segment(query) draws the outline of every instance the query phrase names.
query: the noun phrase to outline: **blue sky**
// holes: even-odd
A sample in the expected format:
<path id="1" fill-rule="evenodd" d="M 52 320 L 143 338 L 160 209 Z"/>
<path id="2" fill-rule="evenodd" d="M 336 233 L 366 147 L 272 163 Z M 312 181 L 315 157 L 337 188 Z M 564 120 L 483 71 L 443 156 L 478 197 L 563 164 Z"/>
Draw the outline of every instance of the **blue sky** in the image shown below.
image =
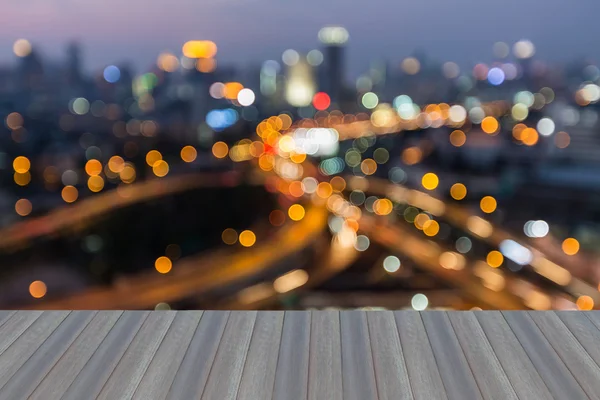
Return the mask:
<path id="1" fill-rule="evenodd" d="M 212 39 L 219 45 L 219 61 L 249 64 L 271 58 L 278 58 L 287 47 L 305 51 L 318 46 L 317 32 L 324 24 L 342 24 L 350 31 L 348 60 L 352 74 L 366 68 L 370 59 L 383 58 L 396 63 L 418 47 L 441 61 L 455 61 L 465 65 L 491 59 L 491 44 L 500 40 L 511 43 L 524 38 L 533 40 L 540 58 L 553 61 L 586 55 L 593 59 L 600 59 L 600 26 L 597 22 L 600 6 L 598 0 L 422 0 L 129 0 L 2 0 L 0 7 L 0 63 L 9 62 L 13 59 L 11 48 L 15 39 L 22 37 L 29 39 L 49 57 L 61 57 L 66 41 L 75 38 L 85 45 L 85 67 L 89 70 L 98 69 L 107 64 L 124 60 L 133 61 L 139 70 L 152 64 L 160 50 L 179 52 L 183 42 L 192 39 Z"/>

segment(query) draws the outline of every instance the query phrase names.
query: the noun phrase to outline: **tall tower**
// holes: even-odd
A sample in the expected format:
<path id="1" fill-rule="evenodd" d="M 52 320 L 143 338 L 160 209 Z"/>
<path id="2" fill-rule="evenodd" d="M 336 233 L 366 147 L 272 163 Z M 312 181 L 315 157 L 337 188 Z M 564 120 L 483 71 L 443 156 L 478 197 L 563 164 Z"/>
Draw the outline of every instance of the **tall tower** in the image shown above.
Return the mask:
<path id="1" fill-rule="evenodd" d="M 321 29 L 318 34 L 319 39 L 324 46 L 324 61 L 323 65 L 325 82 L 323 82 L 323 88 L 325 92 L 329 94 L 333 102 L 338 102 L 342 99 L 344 87 L 344 74 L 345 70 L 344 59 L 344 47 L 349 38 L 348 32 L 345 28 L 338 26 L 328 26 Z"/>
<path id="2" fill-rule="evenodd" d="M 79 84 L 82 78 L 81 67 L 81 50 L 80 45 L 76 42 L 72 42 L 67 46 L 66 53 L 66 62 L 67 78 L 70 84 Z"/>

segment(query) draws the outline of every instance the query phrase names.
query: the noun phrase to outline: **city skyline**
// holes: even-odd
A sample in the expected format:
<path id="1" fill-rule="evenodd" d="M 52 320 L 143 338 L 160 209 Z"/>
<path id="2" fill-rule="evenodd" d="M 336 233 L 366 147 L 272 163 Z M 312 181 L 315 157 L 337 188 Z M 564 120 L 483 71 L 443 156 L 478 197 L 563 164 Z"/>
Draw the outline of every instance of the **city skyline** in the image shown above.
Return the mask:
<path id="1" fill-rule="evenodd" d="M 338 24 L 345 26 L 350 33 L 347 56 L 348 74 L 354 77 L 367 68 L 372 59 L 384 59 L 395 64 L 418 48 L 440 61 L 454 61 L 463 66 L 492 59 L 492 44 L 498 40 L 511 44 L 521 39 L 530 39 L 536 46 L 536 54 L 543 60 L 562 62 L 585 56 L 593 60 L 600 54 L 592 45 L 593 38 L 600 33 L 600 27 L 595 25 L 590 9 L 574 8 L 558 0 L 553 0 L 542 9 L 533 4 L 521 4 L 513 0 L 497 5 L 476 6 L 472 0 L 449 4 L 439 0 L 431 0 L 417 4 L 394 4 L 381 0 L 370 2 L 367 9 L 349 10 L 342 1 L 336 0 L 321 4 L 311 1 L 300 4 L 282 4 L 277 2 L 261 0 L 240 3 L 232 0 L 199 4 L 184 0 L 178 1 L 178 7 L 159 5 L 143 8 L 141 1 L 135 0 L 124 5 L 112 0 L 99 4 L 77 1 L 35 1 L 24 4 L 11 0 L 3 6 L 5 10 L 0 18 L 0 47 L 7 50 L 0 52 L 0 64 L 13 63 L 14 59 L 11 49 L 15 39 L 26 38 L 42 51 L 44 58 L 61 59 L 68 41 L 76 39 L 84 46 L 84 67 L 87 72 L 97 71 L 108 64 L 130 61 L 139 72 L 150 69 L 161 51 L 180 52 L 182 43 L 191 39 L 206 39 L 215 41 L 219 47 L 218 61 L 244 66 L 279 57 L 285 49 L 292 48 L 304 52 L 320 47 L 316 34 L 323 25 Z M 534 10 L 536 14 L 535 21 L 529 17 Z M 110 23 L 111 31 L 105 29 Z"/>

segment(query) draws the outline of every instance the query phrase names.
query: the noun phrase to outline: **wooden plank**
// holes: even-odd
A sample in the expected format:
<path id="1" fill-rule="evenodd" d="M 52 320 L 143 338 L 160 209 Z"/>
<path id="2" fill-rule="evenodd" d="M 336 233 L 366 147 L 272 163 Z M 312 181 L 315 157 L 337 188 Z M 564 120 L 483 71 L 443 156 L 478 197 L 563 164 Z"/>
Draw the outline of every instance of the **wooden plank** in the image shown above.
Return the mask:
<path id="1" fill-rule="evenodd" d="M 513 399 L 517 400 L 518 398 L 512 386 L 483 331 L 475 316 L 472 312 L 451 312 L 449 315 L 451 323 L 456 333 L 458 339 L 477 382 L 482 395 L 486 399 L 494 399 L 498 398 L 507 399 Z"/>
<path id="2" fill-rule="evenodd" d="M 327 393 L 327 398 L 331 400 L 342 400 L 343 396 L 341 350 L 340 313 L 337 311 L 320 311 L 311 313 L 310 353 L 309 357 L 308 400 L 321 400 L 323 397 L 323 393 Z"/>
<path id="3" fill-rule="evenodd" d="M 47 311 L 42 314 L 28 329 L 5 350 L 0 357 L 0 387 L 4 386 L 9 380 L 26 362 L 29 358 L 44 342 L 65 319 L 71 313 L 67 311 Z"/>
<path id="4" fill-rule="evenodd" d="M 443 384 L 433 353 L 431 346 L 427 338 L 427 334 L 419 313 L 408 311 L 396 311 L 394 314 L 402 346 L 403 352 L 407 367 L 409 377 L 414 398 L 426 400 L 435 399 L 448 399 Z"/>
<path id="5" fill-rule="evenodd" d="M 124 313 L 120 311 L 100 311 L 94 317 L 77 338 L 43 379 L 29 398 L 32 400 L 46 400 L 59 399 L 67 388 L 73 381 L 85 364 L 92 356 L 118 320 Z"/>
<path id="6" fill-rule="evenodd" d="M 554 399 L 548 388 L 539 374 L 503 316 L 499 311 L 486 311 L 474 313 L 480 324 L 495 353 L 519 398 L 523 399 L 532 398 L 530 399 L 549 400 Z"/>
<path id="7" fill-rule="evenodd" d="M 26 330 L 42 315 L 42 311 L 19 311 L 12 315 L 0 328 L 0 355 Z"/>
<path id="8" fill-rule="evenodd" d="M 117 322 L 89 360 L 84 366 L 68 388 L 65 388 L 65 392 L 60 399 L 71 400 L 80 400 L 82 393 L 85 393 L 87 398 L 95 398 L 99 393 L 142 325 L 149 315 L 149 312 L 135 311 L 128 311 Z"/>
<path id="9" fill-rule="evenodd" d="M 591 399 L 600 399 L 600 369 L 576 338 L 556 314 L 549 312 L 532 312 L 528 314 L 534 322 L 579 383 L 579 384 Z"/>
<path id="10" fill-rule="evenodd" d="M 284 316 L 284 311 L 259 311 L 254 327 L 254 330 L 240 384 L 237 400 L 245 400 L 268 399 L 272 396 L 278 359 Z"/>
<path id="11" fill-rule="evenodd" d="M 343 399 L 356 400 L 377 399 L 378 397 L 374 372 L 373 359 L 366 315 L 365 311 L 343 311 L 340 316 L 341 340 L 342 349 Z"/>
<path id="12" fill-rule="evenodd" d="M 24 398 L 29 396 L 53 366 L 80 334 L 93 318 L 97 311 L 73 311 L 63 321 L 29 358 L 0 390 L 0 398 Z"/>
<path id="13" fill-rule="evenodd" d="M 275 380 L 273 396 L 273 400 L 298 400 L 307 398 L 310 334 L 311 316 L 309 312 L 305 311 L 286 311 L 285 313 Z"/>
<path id="14" fill-rule="evenodd" d="M 112 400 L 118 398 L 131 398 L 162 341 L 176 315 L 176 311 L 164 311 L 160 312 L 152 312 L 145 321 L 112 373 L 99 395 L 98 399 Z"/>
<path id="15" fill-rule="evenodd" d="M 440 373 L 447 395 L 449 399 L 481 399 L 482 396 L 468 362 L 450 321 L 447 314 L 443 312 L 431 311 L 420 313 L 431 345 L 438 369 Z"/>
<path id="16" fill-rule="evenodd" d="M 202 394 L 225 327 L 229 316 L 229 311 L 204 311 L 198 327 L 190 344 L 187 352 L 170 389 L 167 398 L 174 399 L 198 399 Z"/>
<path id="17" fill-rule="evenodd" d="M 179 311 L 176 316 L 171 326 L 144 375 L 133 397 L 135 399 L 143 400 L 148 399 L 165 399 L 177 372 L 185 356 L 203 313 L 202 311 Z"/>
<path id="18" fill-rule="evenodd" d="M 557 311 L 556 314 L 581 344 L 596 363 L 600 366 L 600 332 L 587 316 L 586 316 L 587 312 L 570 311 Z"/>
<path id="19" fill-rule="evenodd" d="M 600 331 L 600 311 L 587 311 L 582 313 L 585 315 Z"/>
<path id="20" fill-rule="evenodd" d="M 412 391 L 397 329 L 393 313 L 389 311 L 374 312 L 374 311 L 366 313 L 369 330 L 369 334 L 372 352 L 376 384 L 378 391 L 379 399 L 384 400 L 390 399 L 405 400 L 409 400 L 413 399 Z"/>
<path id="21" fill-rule="evenodd" d="M 212 399 L 235 400 L 237 395 L 256 319 L 256 311 L 248 311 L 244 312 L 236 311 L 232 311 L 226 326 L 220 343 L 206 384 L 202 395 L 202 399 L 212 400 Z"/>
<path id="22" fill-rule="evenodd" d="M 0 310 L 0 326 L 1 326 L 11 317 L 16 313 L 16 311 L 4 310 Z"/>
<path id="23" fill-rule="evenodd" d="M 522 312 L 507 312 L 502 312 L 506 320 L 548 388 L 555 398 L 560 399 L 583 399 L 587 397 L 585 393 L 556 353 L 550 344 L 528 315 Z"/>

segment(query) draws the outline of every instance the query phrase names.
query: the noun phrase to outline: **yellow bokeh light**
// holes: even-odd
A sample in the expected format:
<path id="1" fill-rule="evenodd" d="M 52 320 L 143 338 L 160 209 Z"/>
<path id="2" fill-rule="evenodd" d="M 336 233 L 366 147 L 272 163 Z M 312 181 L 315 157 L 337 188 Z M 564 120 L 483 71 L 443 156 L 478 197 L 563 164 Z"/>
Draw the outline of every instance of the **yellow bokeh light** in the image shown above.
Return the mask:
<path id="1" fill-rule="evenodd" d="M 580 249 L 580 245 L 578 241 L 574 238 L 568 238 L 563 241 L 562 245 L 562 249 L 565 254 L 570 255 L 574 255 L 578 253 Z"/>
<path id="2" fill-rule="evenodd" d="M 486 261 L 488 265 L 494 268 L 497 268 L 501 266 L 504 260 L 504 259 L 503 255 L 498 251 L 494 250 L 489 252 L 486 258 Z"/>
<path id="3" fill-rule="evenodd" d="M 31 43 L 28 40 L 24 39 L 19 39 L 14 42 L 13 46 L 13 50 L 14 54 L 18 57 L 25 57 L 29 55 L 31 53 L 32 49 Z"/>
<path id="4" fill-rule="evenodd" d="M 420 230 L 423 230 L 426 223 L 431 220 L 431 218 L 428 214 L 422 213 L 420 213 L 415 217 L 414 222 L 415 227 Z"/>
<path id="5" fill-rule="evenodd" d="M 217 64 L 215 60 L 211 58 L 205 58 L 201 59 L 198 59 L 196 63 L 196 70 L 202 73 L 210 73 L 216 70 Z"/>
<path id="6" fill-rule="evenodd" d="M 182 52 L 186 57 L 191 58 L 211 58 L 215 56 L 217 52 L 217 47 L 215 43 L 211 41 L 205 40 L 202 41 L 196 40 L 185 42 L 182 48 Z"/>
<path id="7" fill-rule="evenodd" d="M 180 153 L 181 159 L 185 162 L 190 163 L 196 160 L 197 156 L 197 150 L 192 146 L 187 146 L 183 147 Z"/>
<path id="8" fill-rule="evenodd" d="M 496 210 L 497 206 L 497 202 L 495 198 L 491 196 L 486 196 L 480 200 L 480 207 L 483 212 L 486 213 L 492 213 Z"/>
<path id="9" fill-rule="evenodd" d="M 158 258 L 157 258 L 155 262 L 155 268 L 158 272 L 162 274 L 166 274 L 171 271 L 172 267 L 172 262 L 168 257 L 162 256 Z"/>
<path id="10" fill-rule="evenodd" d="M 427 236 L 432 237 L 438 234 L 440 227 L 438 222 L 434 220 L 428 220 L 430 221 L 426 221 L 423 225 L 423 231 Z"/>
<path id="11" fill-rule="evenodd" d="M 455 130 L 450 134 L 449 139 L 451 144 L 456 147 L 460 147 L 464 145 L 466 142 L 466 136 L 464 132 L 460 130 Z"/>
<path id="12" fill-rule="evenodd" d="M 539 139 L 539 135 L 536 129 L 532 128 L 526 128 L 521 131 L 521 132 L 520 136 L 523 143 L 528 146 L 532 146 L 536 144 L 537 143 Z"/>
<path id="13" fill-rule="evenodd" d="M 134 167 L 133 166 L 129 164 L 125 164 L 124 169 L 120 172 L 119 176 L 122 182 L 127 184 L 131 183 L 135 180 L 136 176 L 136 172 Z"/>
<path id="14" fill-rule="evenodd" d="M 64 201 L 68 203 L 72 203 L 76 201 L 78 197 L 78 190 L 73 186 L 68 185 L 64 187 L 61 192 L 61 196 Z"/>
<path id="15" fill-rule="evenodd" d="M 433 173 L 426 173 L 422 178 L 422 185 L 425 189 L 429 190 L 433 190 L 436 189 L 439 183 L 439 179 L 437 175 Z"/>
<path id="16" fill-rule="evenodd" d="M 591 297 L 586 295 L 583 295 L 577 298 L 576 304 L 579 310 L 585 311 L 589 311 L 593 309 L 594 307 L 594 301 Z"/>
<path id="17" fill-rule="evenodd" d="M 238 239 L 238 235 L 236 231 L 232 228 L 228 228 L 223 231 L 221 236 L 222 240 L 225 244 L 232 245 L 236 243 Z"/>
<path id="18" fill-rule="evenodd" d="M 23 174 L 28 172 L 31 166 L 31 164 L 28 158 L 23 156 L 19 156 L 14 159 L 13 163 L 13 167 L 16 173 L 17 172 Z"/>
<path id="19" fill-rule="evenodd" d="M 307 156 L 305 153 L 298 153 L 292 152 L 290 155 L 290 160 L 295 163 L 300 164 L 304 162 L 306 160 Z"/>
<path id="20" fill-rule="evenodd" d="M 288 210 L 288 215 L 292 221 L 299 221 L 303 219 L 305 215 L 305 211 L 304 207 L 299 204 L 295 204 L 291 206 L 290 206 Z"/>
<path id="21" fill-rule="evenodd" d="M 92 159 L 86 162 L 85 169 L 86 173 L 90 176 L 94 176 L 99 175 L 102 171 L 103 166 L 102 165 L 99 161 L 95 159 Z"/>
<path id="22" fill-rule="evenodd" d="M 451 197 L 456 200 L 461 200 L 465 198 L 467 194 L 467 189 L 465 185 L 461 183 L 457 183 L 453 185 L 452 186 L 450 190 Z"/>
<path id="23" fill-rule="evenodd" d="M 123 170 L 125 166 L 125 162 L 123 158 L 119 156 L 114 156 L 110 158 L 108 162 L 108 166 L 110 170 L 111 171 L 115 173 L 121 173 Z"/>
<path id="24" fill-rule="evenodd" d="M 32 206 L 31 202 L 27 199 L 19 199 L 15 204 L 15 210 L 18 215 L 22 216 L 26 216 L 30 214 L 32 210 Z"/>
<path id="25" fill-rule="evenodd" d="M 401 62 L 401 67 L 404 72 L 409 75 L 413 75 L 417 74 L 420 70 L 421 66 L 419 61 L 415 58 L 413 57 L 409 57 L 405 59 Z"/>
<path id="26" fill-rule="evenodd" d="M 416 147 L 411 147 L 403 150 L 401 157 L 403 162 L 407 165 L 413 165 L 418 163 L 422 160 L 423 154 L 420 148 Z"/>
<path id="27" fill-rule="evenodd" d="M 17 172 L 15 172 L 13 177 L 16 184 L 20 186 L 25 186 L 30 183 L 31 179 L 31 175 L 30 172 L 21 173 Z"/>
<path id="28" fill-rule="evenodd" d="M 224 89 L 223 88 L 224 97 L 230 100 L 234 100 L 237 99 L 239 92 L 244 88 L 242 84 L 238 82 L 229 82 L 225 84 Z"/>
<path id="29" fill-rule="evenodd" d="M 393 203 L 388 199 L 377 199 L 373 204 L 373 211 L 378 215 L 388 215 L 392 212 L 393 208 Z"/>
<path id="30" fill-rule="evenodd" d="M 495 117 L 488 116 L 483 119 L 481 123 L 481 127 L 484 132 L 488 134 L 493 134 L 497 132 L 499 127 L 499 124 Z"/>
<path id="31" fill-rule="evenodd" d="M 227 156 L 229 152 L 229 148 L 227 144 L 221 141 L 214 143 L 213 147 L 212 148 L 212 154 L 217 158 L 221 159 L 227 157 Z"/>
<path id="32" fill-rule="evenodd" d="M 340 176 L 335 176 L 337 177 L 333 177 L 330 181 L 330 183 L 334 192 L 342 192 L 346 187 L 346 182 L 344 178 Z"/>
<path id="33" fill-rule="evenodd" d="M 168 72 L 174 72 L 178 69 L 179 65 L 179 61 L 177 57 L 170 53 L 161 53 L 158 57 L 157 62 L 157 66 L 162 70 Z"/>
<path id="34" fill-rule="evenodd" d="M 286 130 L 289 129 L 292 124 L 292 119 L 289 115 L 285 114 L 280 114 L 278 117 L 278 118 L 281 122 L 281 128 L 282 130 Z"/>
<path id="35" fill-rule="evenodd" d="M 148 166 L 153 167 L 155 163 L 161 160 L 162 160 L 162 155 L 159 151 L 155 150 L 150 150 L 146 155 L 146 162 Z"/>
<path id="36" fill-rule="evenodd" d="M 318 184 L 316 192 L 317 196 L 318 196 L 325 199 L 332 195 L 333 191 L 333 189 L 330 183 L 328 182 L 322 182 Z"/>
<path id="37" fill-rule="evenodd" d="M 37 298 L 41 298 L 45 296 L 47 292 L 47 288 L 46 284 L 42 281 L 38 280 L 32 282 L 29 286 L 29 292 L 32 297 Z"/>
<path id="38" fill-rule="evenodd" d="M 163 160 L 160 160 L 155 163 L 154 164 L 152 168 L 154 174 L 158 177 L 163 177 L 167 175 L 169 171 L 169 166 L 167 162 Z"/>
<path id="39" fill-rule="evenodd" d="M 254 233 L 250 230 L 245 230 L 240 233 L 239 237 L 239 241 L 242 246 L 246 247 L 250 247 L 254 245 L 256 241 L 256 237 Z"/>
<path id="40" fill-rule="evenodd" d="M 95 192 L 100 192 L 104 187 L 104 179 L 98 175 L 94 175 L 89 178 L 87 182 L 87 185 L 90 191 Z"/>
<path id="41" fill-rule="evenodd" d="M 377 163 L 372 159 L 366 159 L 361 162 L 361 171 L 366 175 L 373 175 L 377 170 Z"/>

